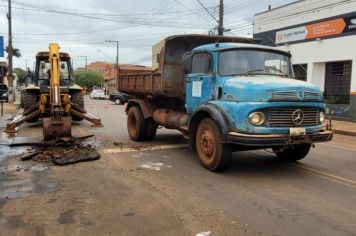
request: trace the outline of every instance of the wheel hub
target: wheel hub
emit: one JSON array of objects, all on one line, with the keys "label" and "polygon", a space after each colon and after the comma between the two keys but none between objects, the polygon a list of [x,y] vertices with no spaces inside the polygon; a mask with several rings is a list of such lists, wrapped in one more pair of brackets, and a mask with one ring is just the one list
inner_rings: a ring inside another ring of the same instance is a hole
[{"label": "wheel hub", "polygon": [[200,143],[202,152],[209,157],[213,155],[214,151],[214,140],[213,136],[209,133],[208,132],[204,132],[201,136],[201,141]]}]

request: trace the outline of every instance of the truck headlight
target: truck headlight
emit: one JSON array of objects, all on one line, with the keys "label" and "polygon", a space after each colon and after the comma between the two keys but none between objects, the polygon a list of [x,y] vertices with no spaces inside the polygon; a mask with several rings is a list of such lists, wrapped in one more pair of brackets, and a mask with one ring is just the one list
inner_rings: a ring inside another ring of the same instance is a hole
[{"label": "truck headlight", "polygon": [[319,119],[320,123],[324,122],[325,118],[325,114],[322,110],[319,115]]},{"label": "truck headlight", "polygon": [[7,97],[9,95],[7,93],[3,93],[2,95],[3,97]]},{"label": "truck headlight", "polygon": [[257,126],[255,125],[260,125],[264,123],[265,121],[265,117],[263,113],[261,112],[254,112],[249,115],[249,120],[250,124],[254,125]]}]

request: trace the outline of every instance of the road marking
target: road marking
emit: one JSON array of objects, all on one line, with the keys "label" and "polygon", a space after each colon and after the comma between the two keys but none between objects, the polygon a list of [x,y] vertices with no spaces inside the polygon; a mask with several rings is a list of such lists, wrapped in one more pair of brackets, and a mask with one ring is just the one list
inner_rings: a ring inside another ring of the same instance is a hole
[{"label": "road marking", "polygon": [[[320,170],[305,166],[304,167],[302,163],[298,164],[298,163],[285,162],[286,165],[292,167],[300,169],[311,173],[320,177],[339,184],[341,183],[350,187],[356,188],[356,181],[339,176],[326,172]],[[266,156],[260,154],[261,150],[258,151],[254,153],[258,154],[260,157],[264,157],[265,158]],[[276,158],[270,157],[267,158],[275,159]]]},{"label": "road marking", "polygon": [[109,149],[104,149],[103,152],[108,154],[123,153],[128,152],[147,151],[162,150],[171,149],[184,148],[188,147],[188,144],[177,144],[173,145],[163,145],[157,146],[139,147],[135,149],[136,148],[128,147],[119,148]]},{"label": "road marking", "polygon": [[333,144],[319,143],[317,144],[319,145],[323,145],[328,146],[335,147],[351,151],[356,151],[356,149],[354,149],[346,147]]},{"label": "road marking", "polygon": [[353,187],[356,187],[356,181],[348,179],[332,174],[319,170],[312,168],[304,166],[299,165],[297,164],[289,163],[291,166],[300,168],[301,169],[305,170],[323,177],[328,177],[326,178],[336,180],[339,182],[348,183],[346,184],[353,185]]}]

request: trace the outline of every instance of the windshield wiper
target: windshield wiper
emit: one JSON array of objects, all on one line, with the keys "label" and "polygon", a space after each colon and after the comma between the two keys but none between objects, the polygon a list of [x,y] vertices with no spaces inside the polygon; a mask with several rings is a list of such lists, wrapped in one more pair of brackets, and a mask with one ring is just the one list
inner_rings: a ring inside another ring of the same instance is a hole
[{"label": "windshield wiper", "polygon": [[254,69],[256,70],[251,70],[246,72],[243,74],[241,74],[245,76],[248,75],[255,74],[255,72],[267,72],[263,69]]},{"label": "windshield wiper", "polygon": [[274,67],[270,67],[268,68],[276,71],[287,77],[289,77],[289,75],[285,72],[281,70]]}]

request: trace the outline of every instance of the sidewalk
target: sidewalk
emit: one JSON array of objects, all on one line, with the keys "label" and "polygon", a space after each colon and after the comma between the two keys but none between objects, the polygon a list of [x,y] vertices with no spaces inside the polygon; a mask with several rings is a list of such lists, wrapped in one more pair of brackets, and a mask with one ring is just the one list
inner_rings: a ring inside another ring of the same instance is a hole
[{"label": "sidewalk", "polygon": [[339,134],[354,136],[356,136],[356,122],[348,121],[332,120],[332,124],[334,131],[334,133]]},{"label": "sidewalk", "polygon": [[[19,104],[14,103],[16,104],[3,103],[3,116],[1,116],[1,110],[0,113],[0,131],[3,128],[5,128],[8,121],[7,119],[11,118],[15,113],[19,105]],[[1,102],[0,104],[0,111],[1,109]]]}]

